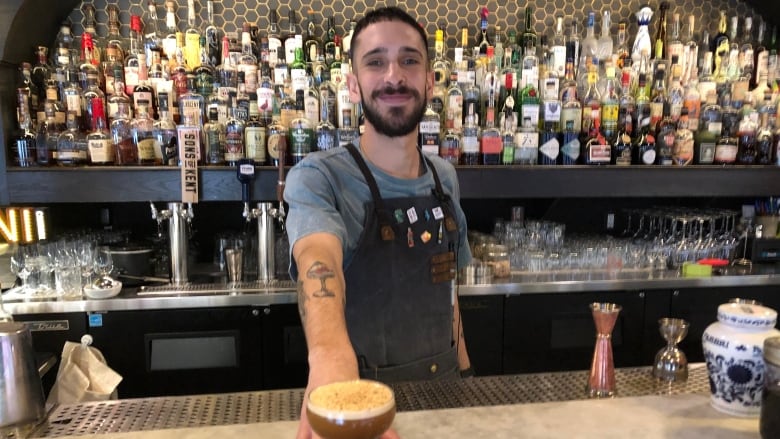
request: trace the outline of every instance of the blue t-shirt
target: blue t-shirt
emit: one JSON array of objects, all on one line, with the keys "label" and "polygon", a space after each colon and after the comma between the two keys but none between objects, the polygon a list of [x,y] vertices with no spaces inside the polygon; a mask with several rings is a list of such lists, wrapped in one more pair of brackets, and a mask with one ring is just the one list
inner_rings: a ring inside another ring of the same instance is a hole
[{"label": "blue t-shirt", "polygon": [[[348,267],[356,251],[365,220],[366,204],[372,200],[370,190],[362,173],[346,148],[341,147],[311,154],[291,169],[287,177],[284,197],[290,207],[286,222],[291,254],[291,279],[297,279],[297,269],[291,253],[297,240],[310,234],[320,232],[331,233],[340,239],[343,247],[344,271]],[[467,222],[459,201],[459,188],[455,168],[438,156],[426,156],[434,164],[444,190],[452,199],[459,231],[458,263],[460,268],[470,262],[471,256],[467,239]],[[422,176],[412,179],[402,179],[388,175],[366,160],[368,166],[376,181],[383,199],[432,195],[431,191],[435,186],[432,174],[428,168]]]}]

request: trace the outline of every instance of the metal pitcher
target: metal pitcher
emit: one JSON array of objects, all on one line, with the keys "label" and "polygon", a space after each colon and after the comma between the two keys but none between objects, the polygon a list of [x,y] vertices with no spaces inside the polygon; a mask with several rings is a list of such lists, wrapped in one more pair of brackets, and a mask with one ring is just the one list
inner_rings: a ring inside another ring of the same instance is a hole
[{"label": "metal pitcher", "polygon": [[44,399],[44,393],[33,349],[31,333],[27,325],[17,322],[1,322],[0,327],[0,432],[34,425],[45,416]]}]

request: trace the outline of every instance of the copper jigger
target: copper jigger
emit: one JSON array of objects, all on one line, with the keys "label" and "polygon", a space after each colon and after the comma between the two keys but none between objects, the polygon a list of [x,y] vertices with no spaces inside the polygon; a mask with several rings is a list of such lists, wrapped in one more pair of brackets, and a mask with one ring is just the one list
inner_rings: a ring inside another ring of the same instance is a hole
[{"label": "copper jigger", "polygon": [[587,393],[590,398],[607,398],[616,396],[616,389],[614,365],[611,340],[611,334],[616,323],[617,318],[622,308],[620,305],[609,303],[592,303],[590,305],[597,333],[595,347],[587,387]]}]

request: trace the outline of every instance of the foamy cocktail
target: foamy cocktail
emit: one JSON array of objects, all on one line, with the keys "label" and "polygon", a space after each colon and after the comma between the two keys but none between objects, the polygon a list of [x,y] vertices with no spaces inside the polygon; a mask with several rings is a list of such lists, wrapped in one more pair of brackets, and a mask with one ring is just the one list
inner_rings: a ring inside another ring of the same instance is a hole
[{"label": "foamy cocktail", "polygon": [[395,416],[395,401],[392,389],[386,385],[375,381],[367,380],[355,380],[332,383],[315,388],[309,395],[307,403],[307,414],[309,422],[314,432],[326,439],[371,439],[376,438],[389,429]]}]

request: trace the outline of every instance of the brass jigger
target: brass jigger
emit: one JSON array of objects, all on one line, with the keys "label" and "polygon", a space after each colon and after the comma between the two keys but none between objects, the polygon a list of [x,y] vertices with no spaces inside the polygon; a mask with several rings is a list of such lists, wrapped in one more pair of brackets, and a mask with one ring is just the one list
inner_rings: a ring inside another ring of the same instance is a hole
[{"label": "brass jigger", "polygon": [[652,373],[655,378],[667,381],[683,381],[687,380],[688,374],[688,362],[686,356],[676,345],[685,338],[688,331],[689,323],[683,319],[671,318],[661,318],[659,321],[659,331],[662,336],[667,342],[667,346],[661,349],[656,355]]}]

